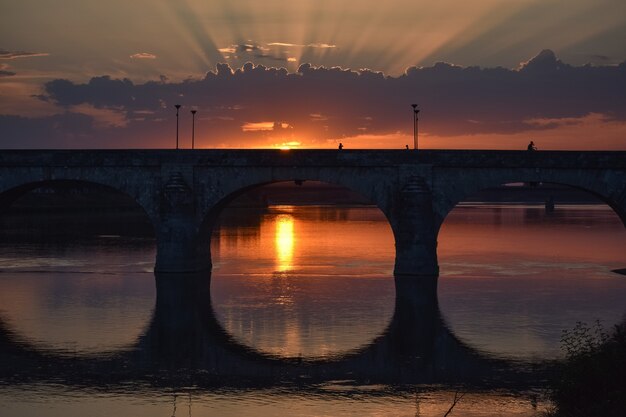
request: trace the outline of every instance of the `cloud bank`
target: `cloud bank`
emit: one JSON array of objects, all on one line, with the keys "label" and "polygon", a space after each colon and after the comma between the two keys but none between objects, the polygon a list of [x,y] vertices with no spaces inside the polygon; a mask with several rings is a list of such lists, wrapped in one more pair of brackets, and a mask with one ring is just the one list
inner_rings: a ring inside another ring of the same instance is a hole
[{"label": "cloud bank", "polygon": [[[154,147],[169,146],[175,104],[183,104],[183,118],[192,107],[198,109],[196,125],[204,146],[253,146],[277,140],[321,144],[329,140],[368,135],[412,134],[412,102],[420,105],[420,133],[442,137],[487,134],[512,135],[552,129],[573,123],[592,114],[608,122],[626,122],[626,62],[616,66],[571,66],[558,60],[552,51],[545,50],[516,69],[463,67],[441,62],[429,67],[410,67],[401,76],[393,77],[375,71],[317,67],[302,63],[296,73],[249,63],[236,70],[222,63],[202,78],[170,83],[166,78],[139,84],[127,79],[114,79],[108,76],[95,77],[85,84],[59,79],[46,83],[41,98],[57,105],[63,112],[59,115],[33,120],[18,116],[0,116],[0,136],[4,142],[9,138],[34,137],[44,132],[49,147],[80,143],[82,147]],[[125,122],[104,123],[113,114]],[[92,109],[89,113],[76,111],[80,106]],[[107,116],[98,122],[98,111]],[[43,146],[41,140],[32,146]]]}]

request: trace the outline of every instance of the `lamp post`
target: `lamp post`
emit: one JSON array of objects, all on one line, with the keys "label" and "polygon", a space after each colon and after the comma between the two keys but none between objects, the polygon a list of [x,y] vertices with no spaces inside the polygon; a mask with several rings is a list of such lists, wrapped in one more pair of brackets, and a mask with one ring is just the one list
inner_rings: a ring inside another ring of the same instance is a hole
[{"label": "lamp post", "polygon": [[413,109],[413,117],[414,137],[414,149],[417,150],[418,148],[418,114],[420,110],[417,108],[418,104],[410,104]]},{"label": "lamp post", "polygon": [[192,111],[191,109],[192,119],[192,137],[191,148],[194,149],[195,139],[195,117],[197,110],[193,109]]},{"label": "lamp post", "polygon": [[179,149],[179,110],[181,106],[180,104],[175,104],[176,112],[176,149]]}]

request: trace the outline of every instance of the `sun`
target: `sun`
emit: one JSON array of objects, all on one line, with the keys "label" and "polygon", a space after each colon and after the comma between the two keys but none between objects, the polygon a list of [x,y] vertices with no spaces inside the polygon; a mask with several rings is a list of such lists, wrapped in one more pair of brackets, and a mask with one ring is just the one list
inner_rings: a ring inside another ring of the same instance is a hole
[{"label": "sun", "polygon": [[290,141],[288,142],[276,143],[271,145],[271,148],[275,149],[279,149],[282,151],[287,151],[300,148],[303,144],[299,141]]}]

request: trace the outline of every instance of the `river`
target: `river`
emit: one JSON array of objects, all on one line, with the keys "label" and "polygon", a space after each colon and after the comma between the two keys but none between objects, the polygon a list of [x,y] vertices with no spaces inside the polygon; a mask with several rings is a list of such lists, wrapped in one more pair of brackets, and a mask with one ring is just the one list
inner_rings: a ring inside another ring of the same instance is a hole
[{"label": "river", "polygon": [[[407,307],[395,294],[405,290],[393,277],[394,245],[392,232],[381,210],[368,206],[271,206],[267,208],[229,208],[212,237],[213,270],[194,279],[206,283],[206,292],[192,284],[190,292],[157,298],[153,265],[156,247],[152,238],[101,234],[60,240],[10,236],[0,242],[0,346],[2,353],[0,380],[0,413],[4,416],[271,416],[278,415],[333,416],[443,416],[458,396],[462,395],[450,416],[534,416],[547,406],[542,371],[533,371],[562,356],[559,337],[579,321],[591,323],[598,319],[606,329],[623,320],[626,277],[610,271],[626,267],[626,231],[612,209],[601,205],[564,205],[549,214],[539,205],[463,204],[448,216],[438,236],[440,272],[437,303],[424,307],[419,300]],[[156,277],[165,289],[173,277]]]}]

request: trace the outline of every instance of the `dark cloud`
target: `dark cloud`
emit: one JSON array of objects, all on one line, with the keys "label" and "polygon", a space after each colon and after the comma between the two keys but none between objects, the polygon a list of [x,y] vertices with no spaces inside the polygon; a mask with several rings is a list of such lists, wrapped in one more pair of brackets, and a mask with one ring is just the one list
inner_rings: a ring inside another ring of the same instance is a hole
[{"label": "dark cloud", "polygon": [[609,63],[613,61],[613,59],[607,55],[593,54],[589,56],[592,62],[602,62]]},{"label": "dark cloud", "polygon": [[50,55],[47,53],[41,53],[21,51],[9,51],[0,49],[0,59],[13,59],[31,57],[46,56]]},{"label": "dark cloud", "polygon": [[12,76],[16,75],[16,73],[11,71],[4,70],[0,70],[0,77],[5,77]]},{"label": "dark cloud", "polygon": [[248,123],[271,123],[276,126],[288,126],[290,134],[322,139],[367,134],[388,134],[400,131],[410,135],[412,131],[410,103],[420,103],[420,131],[440,136],[498,133],[515,133],[555,127],[554,120],[578,118],[593,113],[603,114],[607,119],[626,120],[626,64],[615,66],[570,66],[557,59],[553,52],[545,50],[515,70],[499,68],[462,67],[444,63],[422,68],[410,67],[402,76],[394,77],[368,70],[316,67],[306,64],[301,65],[296,73],[249,63],[235,70],[223,63],[200,79],[169,83],[167,79],[139,84],[126,79],[113,79],[107,76],[92,78],[88,83],[79,84],[66,80],[55,80],[45,85],[45,98],[66,108],[78,105],[85,105],[122,112],[130,122],[124,129],[128,137],[152,130],[154,124],[171,117],[174,103],[197,107],[201,128],[211,132],[211,137],[215,144],[228,144],[232,141],[250,139],[262,135],[285,134],[285,128],[244,132],[241,127]]},{"label": "dark cloud", "polygon": [[[0,115],[0,130],[1,146],[6,149],[51,148],[119,148],[170,147],[163,141],[167,139],[158,134],[163,131],[162,123],[156,122],[139,128],[131,121],[128,128],[109,126],[103,127],[93,116],[76,112],[67,111],[60,114],[43,117],[28,117],[8,115]],[[124,135],[130,131],[135,131],[133,135]]]},{"label": "dark cloud", "polygon": [[254,44],[241,44],[236,46],[236,50],[239,52],[249,52],[258,51],[263,50],[261,49],[263,48],[258,45]]},{"label": "dark cloud", "polygon": [[267,59],[272,61],[283,62],[288,62],[289,58],[290,57],[284,56],[265,54],[256,54],[255,56],[256,58]]},{"label": "dark cloud", "polygon": [[91,139],[94,128],[92,119],[87,116],[69,113],[59,115],[36,118],[30,118],[18,116],[0,116],[0,134],[3,139],[2,148],[24,148],[81,147],[76,145],[83,139],[87,140]]}]

